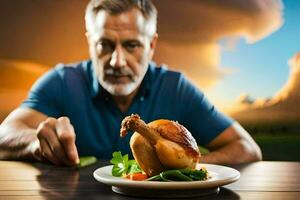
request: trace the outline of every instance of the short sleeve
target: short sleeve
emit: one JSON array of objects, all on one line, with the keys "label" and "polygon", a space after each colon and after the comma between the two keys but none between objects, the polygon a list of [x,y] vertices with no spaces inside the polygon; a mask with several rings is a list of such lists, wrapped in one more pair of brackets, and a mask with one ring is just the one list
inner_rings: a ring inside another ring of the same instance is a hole
[{"label": "short sleeve", "polygon": [[215,106],[211,104],[201,91],[190,83],[182,74],[179,79],[179,90],[180,98],[182,103],[181,110],[181,121],[192,134],[196,140],[198,144],[202,145],[206,145],[212,141],[216,137],[233,123],[233,120],[229,117],[217,110]]},{"label": "short sleeve", "polygon": [[58,70],[59,66],[58,66],[45,74],[36,81],[30,90],[28,97],[21,105],[21,107],[28,107],[43,113],[48,116],[55,117],[60,117],[62,114],[62,107],[63,101],[62,90],[63,82],[57,70]]}]

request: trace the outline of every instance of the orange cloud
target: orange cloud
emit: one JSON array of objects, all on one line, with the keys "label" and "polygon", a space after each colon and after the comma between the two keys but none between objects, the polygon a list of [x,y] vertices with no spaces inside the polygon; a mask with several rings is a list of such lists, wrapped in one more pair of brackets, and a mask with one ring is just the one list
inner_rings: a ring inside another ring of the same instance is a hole
[{"label": "orange cloud", "polygon": [[282,13],[283,6],[280,0],[226,0],[218,1],[204,0],[200,1],[190,0],[181,1],[167,0],[162,1],[154,0],[159,10],[159,18],[158,29],[161,41],[158,46],[155,58],[159,63],[167,63],[174,69],[183,71],[197,83],[201,87],[205,89],[212,85],[223,76],[226,72],[220,65],[220,48],[218,44],[218,40],[224,37],[244,37],[248,43],[253,43],[265,37],[280,28],[283,22]]},{"label": "orange cloud", "polygon": [[20,104],[26,97],[29,89],[36,79],[43,73],[48,69],[48,67],[35,63],[24,61],[14,60],[0,59],[0,118],[0,123],[6,115]]},{"label": "orange cloud", "polygon": [[55,1],[51,0],[37,1],[19,0],[17,1],[0,1],[0,22],[1,26],[0,37],[0,54],[2,58],[25,60],[29,60],[36,63],[41,63],[47,65],[52,66],[59,62],[73,62],[82,59],[86,59],[88,56],[88,50],[85,36],[84,15],[86,5],[89,0],[71,1]]},{"label": "orange cloud", "polygon": [[300,100],[300,92],[299,94],[300,88],[300,52],[290,59],[288,63],[290,68],[290,74],[287,83],[284,85],[282,89],[280,89],[271,101],[272,104],[276,104],[283,101],[296,101]]},{"label": "orange cloud", "polygon": [[[279,28],[283,22],[282,15],[282,4],[280,0],[224,0],[220,1],[204,0],[153,0],[159,10],[158,29],[160,40],[154,59],[159,63],[166,63],[174,69],[183,71],[204,89],[212,85],[226,73],[220,66],[220,49],[217,42],[221,38],[229,36],[243,37],[249,42],[254,42],[270,34]],[[88,58],[88,50],[85,36],[84,15],[86,5],[89,0],[75,1],[70,5],[69,1],[37,1],[19,0],[18,2],[12,1],[0,1],[0,19],[1,23],[0,40],[0,55],[5,58],[26,60],[51,66],[59,62],[71,62]]]},{"label": "orange cloud", "polygon": [[185,73],[189,77],[199,86],[202,88],[206,88],[213,84],[215,81],[225,74],[225,71],[218,68],[219,64],[219,59],[217,59],[220,55],[219,50],[219,46],[214,43],[197,43],[188,45],[179,43],[179,44],[174,45],[165,41],[160,41],[158,44],[158,49],[155,55],[155,60],[159,63],[164,63],[169,66],[174,70],[181,71]]},{"label": "orange cloud", "polygon": [[23,89],[28,90],[36,79],[49,68],[43,65],[26,61],[15,60],[1,59],[0,60],[0,92],[9,89],[18,89],[22,88]]},{"label": "orange cloud", "polygon": [[[272,121],[281,121],[296,120],[300,118],[300,113],[296,108],[300,107],[300,52],[293,57],[289,61],[290,73],[289,78],[285,85],[272,97],[267,99],[255,99],[250,102],[244,101],[243,102],[241,97],[237,103],[235,110],[232,110],[232,116],[237,119],[241,121],[248,122],[254,122],[265,121],[263,122]],[[246,94],[241,96],[247,96]],[[246,97],[250,99],[252,97]]]}]

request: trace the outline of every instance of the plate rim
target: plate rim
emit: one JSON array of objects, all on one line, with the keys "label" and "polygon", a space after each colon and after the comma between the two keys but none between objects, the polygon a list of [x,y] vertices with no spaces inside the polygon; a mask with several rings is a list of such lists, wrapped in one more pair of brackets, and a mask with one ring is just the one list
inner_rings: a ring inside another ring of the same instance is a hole
[{"label": "plate rim", "polygon": [[210,188],[217,187],[225,185],[232,183],[236,181],[240,178],[240,172],[233,168],[227,166],[212,164],[201,163],[197,164],[197,168],[202,166],[206,167],[209,172],[210,173],[214,174],[215,172],[208,170],[212,168],[217,168],[225,170],[228,170],[232,172],[232,176],[225,179],[217,179],[212,178],[204,181],[192,181],[194,182],[184,181],[165,182],[135,181],[129,180],[119,177],[115,177],[109,174],[110,178],[104,177],[99,175],[99,173],[103,173],[103,171],[111,170],[113,165],[107,165],[96,169],[93,173],[94,178],[98,181],[107,185],[118,187],[135,188],[159,189],[193,189]]}]

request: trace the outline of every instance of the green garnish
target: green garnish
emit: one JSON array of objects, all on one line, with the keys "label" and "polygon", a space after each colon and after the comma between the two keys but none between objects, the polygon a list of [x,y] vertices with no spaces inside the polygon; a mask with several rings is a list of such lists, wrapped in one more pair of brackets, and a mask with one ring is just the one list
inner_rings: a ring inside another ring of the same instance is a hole
[{"label": "green garnish", "polygon": [[139,173],[137,172],[142,172],[142,170],[139,166],[137,162],[134,160],[129,160],[128,155],[129,154],[127,154],[123,156],[122,155],[120,151],[113,153],[113,157],[110,162],[114,165],[112,169],[112,175],[118,177],[124,177],[130,174]]},{"label": "green garnish", "polygon": [[169,171],[165,171],[161,173],[160,172],[160,176],[163,181],[193,181],[193,179],[188,176],[184,175],[180,170],[167,170]]},{"label": "green garnish", "polygon": [[208,173],[206,169],[204,168],[199,169],[201,170],[184,169],[180,170],[182,173],[188,176],[194,180],[206,180],[208,177]]},{"label": "green garnish", "polygon": [[206,180],[208,177],[208,173],[206,169],[203,168],[199,170],[185,169],[180,169],[168,170],[160,173],[159,175],[153,176],[147,179],[149,181],[195,181]]},{"label": "green garnish", "polygon": [[83,156],[85,157],[80,157],[79,160],[80,160],[76,167],[78,168],[82,168],[93,164],[96,163],[97,159],[96,157],[92,156]]},{"label": "green garnish", "polygon": [[[198,170],[194,169],[174,169],[165,171],[155,176],[149,178],[145,180],[149,181],[195,181],[204,180],[208,179],[208,173],[206,169],[202,168]],[[131,174],[143,172],[142,170],[138,164],[135,160],[129,160],[128,155],[128,154],[124,155],[124,157],[120,151],[113,153],[113,157],[110,162],[113,164],[112,173],[113,176],[120,177],[124,177]]]}]

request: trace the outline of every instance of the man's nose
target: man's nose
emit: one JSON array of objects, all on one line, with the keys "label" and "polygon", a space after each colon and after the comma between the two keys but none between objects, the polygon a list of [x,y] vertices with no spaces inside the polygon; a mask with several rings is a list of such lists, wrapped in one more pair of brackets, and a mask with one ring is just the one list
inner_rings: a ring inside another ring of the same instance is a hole
[{"label": "man's nose", "polygon": [[123,53],[122,47],[119,47],[117,46],[112,54],[110,62],[110,65],[113,67],[124,67],[126,65],[126,61],[124,51]]}]

